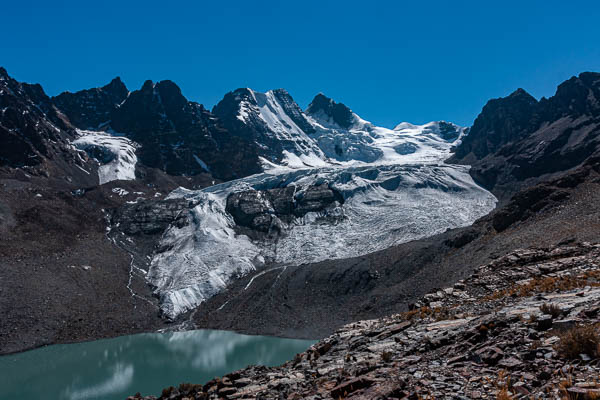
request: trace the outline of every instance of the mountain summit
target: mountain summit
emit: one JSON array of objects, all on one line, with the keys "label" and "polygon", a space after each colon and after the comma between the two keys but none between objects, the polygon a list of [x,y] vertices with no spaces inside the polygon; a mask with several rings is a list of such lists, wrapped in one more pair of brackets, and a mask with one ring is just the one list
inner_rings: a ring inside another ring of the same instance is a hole
[{"label": "mountain summit", "polygon": [[346,129],[350,128],[350,127],[354,121],[354,115],[351,109],[342,103],[337,103],[330,98],[319,92],[314,98],[307,108],[306,112],[314,118],[324,121],[332,122],[336,124],[340,127]]},{"label": "mountain summit", "polygon": [[73,93],[69,92],[64,92],[59,95],[52,98],[53,103],[67,115],[72,124],[82,129],[97,129],[102,124],[110,120],[112,111],[127,98],[129,92],[127,88],[120,78],[116,77],[111,82],[104,86],[97,88],[87,89]]}]

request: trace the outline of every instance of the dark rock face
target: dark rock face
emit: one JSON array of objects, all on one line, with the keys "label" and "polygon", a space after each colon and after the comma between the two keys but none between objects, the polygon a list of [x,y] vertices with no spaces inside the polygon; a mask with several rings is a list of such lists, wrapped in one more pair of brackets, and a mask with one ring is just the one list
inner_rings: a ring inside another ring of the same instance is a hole
[{"label": "dark rock face", "polygon": [[267,233],[272,231],[279,232],[283,229],[283,224],[276,214],[268,194],[268,192],[254,191],[247,191],[233,194],[229,196],[227,200],[226,211],[230,213],[234,218],[236,224],[261,232]]},{"label": "dark rock face", "polygon": [[494,99],[489,101],[475,121],[469,133],[455,152],[455,159],[461,159],[466,158],[470,155],[476,159],[480,159],[486,155],[495,152],[506,143],[521,139],[532,129],[538,128],[539,120],[535,117],[538,101],[522,89],[518,89],[506,98]]},{"label": "dark rock face", "polygon": [[0,141],[2,145],[0,149],[0,164],[15,167],[40,164],[44,157],[50,156],[49,140],[57,142],[64,142],[64,135],[46,116],[40,108],[35,105],[48,99],[41,93],[38,85],[22,84],[9,77],[5,69],[0,68]]},{"label": "dark rock face", "polygon": [[569,196],[568,192],[556,188],[549,185],[541,184],[525,190],[516,194],[508,204],[503,208],[494,213],[492,220],[492,225],[496,231],[501,232],[516,222],[524,220],[534,215],[539,211],[553,203],[557,203]]},{"label": "dark rock face", "polygon": [[217,118],[200,104],[188,101],[174,82],[168,80],[155,83],[146,80],[141,89],[129,93],[119,78],[115,78],[112,82],[101,88],[90,89],[74,93],[64,93],[54,98],[53,102],[61,108],[75,126],[84,129],[108,128],[123,134],[142,145],[137,153],[139,161],[145,166],[162,170],[171,175],[193,176],[202,173],[210,173],[216,178],[226,180],[245,176],[261,171],[255,147],[238,136],[230,135]]},{"label": "dark rock face", "polygon": [[163,233],[170,224],[174,223],[180,226],[186,223],[184,211],[191,208],[195,205],[188,200],[180,199],[159,200],[161,201],[147,200],[138,202],[134,204],[126,204],[121,207],[116,209],[112,217],[111,225],[117,226],[120,231],[129,235],[136,235],[143,234],[150,235]]},{"label": "dark rock face", "polygon": [[284,223],[289,223],[296,217],[301,217],[310,212],[323,211],[343,202],[343,198],[340,193],[324,184],[319,186],[310,186],[306,188],[299,188],[291,186],[260,191],[252,190],[230,194],[227,200],[226,211],[230,213],[238,225],[266,233],[280,233],[284,228]]},{"label": "dark rock face", "polygon": [[344,202],[341,194],[333,189],[327,187],[327,185],[321,185],[319,186],[313,186],[309,187],[304,191],[302,191],[295,196],[296,202],[294,213],[298,217],[303,216],[307,213],[321,210],[337,201],[341,204]]},{"label": "dark rock face", "polygon": [[456,149],[454,155],[447,161],[473,165],[471,172],[474,179],[490,190],[504,202],[520,189],[556,176],[556,174],[572,169],[587,163],[595,163],[600,154],[600,73],[583,73],[561,84],[552,98],[537,101],[521,89],[505,98],[492,100],[485,106],[475,122],[468,135]]},{"label": "dark rock face", "polygon": [[542,98],[540,101],[541,107],[546,109],[546,119],[557,119],[564,116],[578,117],[587,115],[596,117],[600,115],[600,73],[588,72],[584,72],[577,77],[573,77],[559,85],[555,95],[548,99]]},{"label": "dark rock face", "polygon": [[113,112],[111,125],[117,132],[126,132],[129,137],[143,146],[139,151],[139,159],[143,164],[163,170],[172,175],[194,175],[204,172],[209,172],[221,179],[230,179],[251,174],[260,170],[257,156],[252,146],[227,132],[216,118],[200,104],[188,101],[182,94],[178,86],[170,81],[162,81],[155,84],[148,80],[140,90],[131,93],[127,100]]},{"label": "dark rock face", "polygon": [[82,129],[96,129],[111,120],[112,114],[115,108],[127,98],[129,91],[119,77],[115,77],[109,84],[99,88],[95,88],[79,91],[75,93],[65,92],[52,98],[53,103],[67,115],[72,124]]},{"label": "dark rock face", "polygon": [[438,122],[440,132],[439,133],[440,137],[445,140],[451,142],[455,141],[460,135],[460,131],[457,126],[450,123],[443,121]]},{"label": "dark rock face", "polygon": [[350,109],[342,103],[337,103],[321,93],[318,93],[308,107],[306,111],[309,115],[313,115],[321,113],[328,117],[338,125],[343,128],[349,128],[353,122],[353,115]]},{"label": "dark rock face", "polygon": [[75,131],[66,118],[53,104],[39,84],[20,83],[10,77],[4,68],[0,68],[0,165],[15,168],[26,167],[28,174],[58,177],[67,184],[77,181],[86,184],[92,184],[96,181],[90,174],[79,169],[83,167],[88,171],[93,170],[93,165],[87,160],[78,156],[77,151],[70,146],[70,141],[73,137]]}]

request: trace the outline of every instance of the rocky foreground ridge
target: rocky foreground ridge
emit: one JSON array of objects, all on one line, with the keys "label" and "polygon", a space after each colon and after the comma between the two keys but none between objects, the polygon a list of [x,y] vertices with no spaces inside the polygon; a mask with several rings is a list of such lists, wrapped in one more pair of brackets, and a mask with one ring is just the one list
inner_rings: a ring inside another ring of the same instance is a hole
[{"label": "rocky foreground ridge", "polygon": [[[471,276],[449,287],[431,292],[412,306],[410,311],[383,318],[348,324],[282,366],[273,368],[251,366],[203,384],[184,384],[164,389],[159,399],[284,399],[491,398],[598,398],[600,385],[597,380],[600,369],[600,337],[597,330],[600,314],[600,244],[581,243],[548,248],[517,250],[478,268]],[[157,399],[137,394],[127,399]]]}]

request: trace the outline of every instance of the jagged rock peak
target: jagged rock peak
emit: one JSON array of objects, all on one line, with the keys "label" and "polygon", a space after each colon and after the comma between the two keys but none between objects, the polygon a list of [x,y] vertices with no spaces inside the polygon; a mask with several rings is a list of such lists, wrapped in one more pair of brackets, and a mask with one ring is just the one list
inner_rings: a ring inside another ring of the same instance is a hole
[{"label": "jagged rock peak", "polygon": [[[184,97],[180,88],[177,84],[170,80],[163,80],[158,82],[152,86],[153,90],[159,94],[163,100],[167,103],[172,103],[183,104],[189,101]],[[142,89],[143,91],[146,89]]]},{"label": "jagged rock peak", "polygon": [[115,108],[125,100],[129,94],[128,89],[118,76],[102,87],[97,87],[78,91],[74,93],[66,91],[52,98],[52,102],[67,116],[70,122],[75,126],[82,129],[97,129],[111,119],[111,114]]},{"label": "jagged rock peak", "polygon": [[113,93],[114,94],[120,97],[126,97],[129,92],[126,86],[122,81],[120,77],[117,76],[111,80],[111,82],[100,88],[100,90]]},{"label": "jagged rock peak", "polygon": [[172,81],[168,80],[163,80],[156,83],[150,80],[146,80],[140,89],[135,91],[131,92],[127,100],[122,106],[132,106],[136,103],[138,108],[143,106],[137,103],[142,103],[152,108],[145,111],[153,113],[160,109],[161,113],[169,109],[173,109],[177,107],[181,108],[189,103],[187,99],[183,95],[179,86]]},{"label": "jagged rock peak", "polygon": [[155,85],[155,83],[151,80],[146,80],[140,89],[140,91],[149,91],[154,89]]},{"label": "jagged rock peak", "polygon": [[[40,85],[19,82],[9,76],[4,68],[0,68],[0,103],[3,107],[0,115],[0,165],[17,168],[44,165],[45,161],[52,160],[52,168],[63,168],[68,164],[79,163],[80,159],[75,159],[73,150],[67,145],[72,126],[62,118]],[[48,177],[47,165],[35,173],[45,173]],[[73,172],[67,167],[68,173]]]},{"label": "jagged rock peak", "polygon": [[522,88],[518,88],[518,89],[511,93],[508,97],[508,98],[513,100],[516,99],[522,99],[533,103],[537,103],[537,100],[530,94],[525,90]]},{"label": "jagged rock peak", "polygon": [[318,93],[308,107],[306,113],[312,116],[320,118],[324,117],[331,120],[341,127],[344,128],[349,128],[354,121],[354,115],[351,109],[342,103],[337,103],[322,93]]},{"label": "jagged rock peak", "polygon": [[474,122],[469,133],[457,148],[452,161],[461,160],[468,162],[482,158],[486,155],[496,151],[505,144],[521,138],[538,127],[540,122],[539,113],[539,102],[523,89],[518,89],[506,97],[493,99],[488,101]]},{"label": "jagged rock peak", "polygon": [[577,117],[583,115],[589,115],[596,116],[600,115],[600,73],[589,72],[585,72],[576,77],[574,76],[559,85],[554,96],[549,99],[544,99],[543,104],[549,109],[547,113],[553,113],[552,117],[557,118],[561,116],[569,115],[573,117]]},{"label": "jagged rock peak", "polygon": [[170,80],[163,80],[155,82],[151,80],[146,80],[138,91],[145,92],[155,90],[153,89],[160,90],[169,90],[176,91],[181,93],[180,87],[174,82]]}]

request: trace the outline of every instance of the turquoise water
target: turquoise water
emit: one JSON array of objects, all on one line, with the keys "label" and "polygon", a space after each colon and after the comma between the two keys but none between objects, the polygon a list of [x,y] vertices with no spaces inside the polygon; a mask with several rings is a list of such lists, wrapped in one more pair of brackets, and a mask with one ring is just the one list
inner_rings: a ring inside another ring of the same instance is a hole
[{"label": "turquoise water", "polygon": [[0,399],[60,399],[73,400],[94,399],[111,400],[115,399],[124,400],[127,396],[140,392],[145,395],[160,395],[162,388],[184,382],[203,383],[213,378],[253,364],[272,366],[278,365],[294,357],[296,353],[305,351],[314,341],[243,335],[225,331],[199,330],[183,332],[141,334],[83,343],[50,346],[17,354],[0,357]]}]

